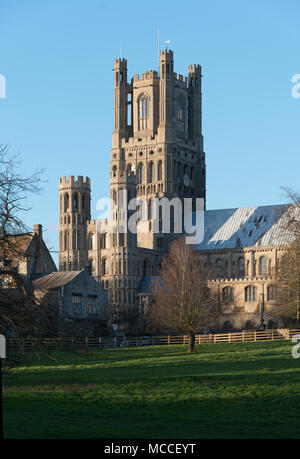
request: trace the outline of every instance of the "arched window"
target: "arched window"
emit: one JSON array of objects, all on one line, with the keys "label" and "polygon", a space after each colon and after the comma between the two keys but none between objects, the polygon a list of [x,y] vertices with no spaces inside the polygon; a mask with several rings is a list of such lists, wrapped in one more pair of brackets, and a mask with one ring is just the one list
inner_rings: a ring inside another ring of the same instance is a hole
[{"label": "arched window", "polygon": [[82,210],[86,209],[85,208],[85,194],[83,194],[82,197]]},{"label": "arched window", "polygon": [[158,163],[158,174],[157,178],[158,180],[162,180],[162,162],[161,159]]},{"label": "arched window", "polygon": [[181,98],[179,98],[177,102],[177,128],[179,132],[184,133],[185,129],[185,107],[184,100]]},{"label": "arched window", "polygon": [[96,235],[94,233],[90,233],[89,236],[89,250],[95,250],[96,248]]},{"label": "arched window", "polygon": [[103,275],[109,275],[109,260],[108,258],[104,258],[103,261]]},{"label": "arched window", "polygon": [[92,258],[89,263],[90,271],[90,272],[93,277],[96,273],[96,263],[94,258]]},{"label": "arched window", "polygon": [[65,193],[64,198],[64,212],[68,212],[67,211],[69,207],[69,194],[67,193]]},{"label": "arched window", "polygon": [[273,301],[277,299],[278,297],[278,290],[276,285],[271,285],[267,287],[267,300],[269,301]]},{"label": "arched window", "polygon": [[233,302],[234,298],[234,290],[232,287],[226,286],[228,287],[224,287],[222,291],[222,300],[223,304],[228,304]]},{"label": "arched window", "polygon": [[245,289],[245,302],[257,301],[257,288],[253,286],[247,286]]},{"label": "arched window", "polygon": [[79,203],[78,194],[79,193],[75,192],[73,198],[73,210],[76,211],[79,209]]},{"label": "arched window", "polygon": [[139,129],[142,130],[146,129],[148,128],[149,108],[149,99],[147,95],[142,95],[139,100]]},{"label": "arched window", "polygon": [[243,257],[242,257],[238,259],[238,277],[245,277],[245,261]]},{"label": "arched window", "polygon": [[262,256],[259,261],[259,275],[262,276],[268,275],[267,274],[267,261],[266,257]]},{"label": "arched window", "polygon": [[108,233],[104,233],[106,234],[101,234],[101,240],[100,238],[101,244],[101,249],[104,249],[109,248],[109,242]]},{"label": "arched window", "polygon": [[113,190],[112,194],[113,206],[116,207],[117,205],[117,194],[116,190]]},{"label": "arched window", "polygon": [[72,246],[73,250],[77,250],[81,249],[81,235],[79,229],[74,229],[72,233]]},{"label": "arched window", "polygon": [[140,184],[144,184],[145,182],[144,165],[143,163],[139,163],[137,171],[137,183]]},{"label": "arched window", "polygon": [[153,162],[151,161],[148,166],[148,183],[151,183],[155,181],[155,166]]},{"label": "arched window", "polygon": [[113,166],[112,171],[113,177],[116,177],[117,175],[117,166]]}]

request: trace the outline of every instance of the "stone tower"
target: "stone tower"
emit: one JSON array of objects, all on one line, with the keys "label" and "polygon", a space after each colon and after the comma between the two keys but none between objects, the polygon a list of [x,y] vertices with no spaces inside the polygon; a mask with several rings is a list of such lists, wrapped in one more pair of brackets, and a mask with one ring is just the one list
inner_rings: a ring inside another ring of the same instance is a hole
[{"label": "stone tower", "polygon": [[109,302],[114,312],[119,312],[125,309],[127,310],[136,303],[136,291],[139,280],[138,265],[137,237],[136,233],[128,230],[128,223],[135,211],[128,209],[128,202],[136,197],[136,178],[133,172],[113,168],[111,172],[110,185],[110,196],[114,207],[111,211],[111,217],[109,221],[101,223],[103,227],[102,231],[105,230],[105,224],[109,225],[106,232],[104,232],[106,241],[110,240],[109,243],[102,244],[101,255],[101,277],[104,287],[108,289]]},{"label": "stone tower", "polygon": [[[127,61],[123,59],[115,60],[114,73],[114,126],[111,155],[111,173],[117,174],[118,171],[134,171],[137,181],[136,192],[137,198],[145,201],[145,206],[151,210],[151,198],[192,198],[194,204],[195,198],[206,198],[205,181],[206,177],[205,154],[203,150],[202,121],[201,67],[197,65],[189,65],[188,78],[174,73],[174,64],[173,51],[164,50],[160,55],[160,77],[156,71],[149,71],[141,75],[135,75],[129,84],[127,80]],[[137,246],[153,250],[166,251],[173,236],[169,234],[151,233],[151,225],[149,221],[149,233],[138,232]]]},{"label": "stone tower", "polygon": [[[163,257],[167,255],[170,242],[183,231],[174,226],[174,216],[170,207],[170,231],[164,231],[160,206],[153,222],[153,199],[166,200],[190,198],[195,203],[196,198],[206,198],[205,179],[206,171],[202,132],[202,121],[201,66],[190,64],[187,77],[174,73],[174,51],[163,50],[160,54],[160,72],[150,70],[140,75],[136,75],[128,82],[127,59],[116,59],[114,63],[114,123],[110,167],[110,195],[116,206],[111,212],[110,219],[101,221],[99,230],[99,222],[90,219],[90,179],[69,177],[60,179],[60,270],[72,270],[90,266],[92,275],[109,292],[109,304],[113,312],[127,311],[141,304],[138,286],[143,277],[156,276]],[[135,211],[124,206],[125,195],[120,194],[120,190],[127,191],[127,202],[136,197],[138,205],[143,211],[136,224],[137,233],[123,232],[130,218]]]},{"label": "stone tower", "polygon": [[59,193],[60,207],[59,228],[60,242],[59,265],[61,271],[69,271],[80,270],[88,266],[87,237],[87,223],[90,219],[90,180],[88,177],[84,178],[80,175],[76,181],[73,176],[69,176],[69,178],[63,177],[59,179]]}]

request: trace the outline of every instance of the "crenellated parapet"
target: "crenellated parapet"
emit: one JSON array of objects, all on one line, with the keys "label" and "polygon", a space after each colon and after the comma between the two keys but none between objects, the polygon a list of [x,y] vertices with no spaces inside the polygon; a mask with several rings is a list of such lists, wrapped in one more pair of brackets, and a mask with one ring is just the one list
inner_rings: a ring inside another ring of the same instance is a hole
[{"label": "crenellated parapet", "polygon": [[79,176],[76,178],[72,175],[68,177],[64,176],[60,178],[59,179],[59,188],[60,190],[66,188],[83,188],[90,189],[90,178],[88,177]]}]

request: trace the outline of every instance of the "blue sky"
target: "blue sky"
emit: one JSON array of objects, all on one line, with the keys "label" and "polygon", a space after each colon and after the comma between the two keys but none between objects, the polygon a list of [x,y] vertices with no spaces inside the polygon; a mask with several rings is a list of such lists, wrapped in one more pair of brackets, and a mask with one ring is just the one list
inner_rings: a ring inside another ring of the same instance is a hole
[{"label": "blue sky", "polygon": [[300,73],[300,35],[299,31],[300,11],[300,0],[192,0],[186,2],[171,0],[145,2],[133,0],[124,1],[92,0],[55,0],[44,2],[37,0],[12,0],[0,3],[0,73],[5,76],[7,84],[7,99],[0,99],[0,143],[9,143],[12,152],[21,154],[24,172],[30,173],[37,168],[43,168],[46,182],[40,195],[29,198],[33,210],[24,217],[28,224],[40,223],[44,225],[46,243],[58,251],[58,178],[64,175],[88,175],[92,182],[92,216],[97,217],[96,204],[97,199],[108,195],[111,136],[113,128],[113,63],[122,48],[122,56],[127,58],[129,75],[157,68],[157,33],[160,28],[162,48],[165,40],[170,40],[175,54],[175,72],[187,75],[188,64],[199,63],[203,68],[203,128],[207,158],[207,203],[209,209],[275,204],[287,201],[280,186],[288,186],[299,191],[300,149],[300,99],[292,99],[292,75]]}]

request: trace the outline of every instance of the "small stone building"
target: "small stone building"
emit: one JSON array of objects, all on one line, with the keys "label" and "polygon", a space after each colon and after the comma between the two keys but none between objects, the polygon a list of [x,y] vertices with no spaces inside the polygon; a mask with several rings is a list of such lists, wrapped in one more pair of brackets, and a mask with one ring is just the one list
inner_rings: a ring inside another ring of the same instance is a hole
[{"label": "small stone building", "polygon": [[[48,249],[43,239],[42,226],[38,224],[33,227],[34,231],[31,233],[19,234],[10,236],[8,240],[7,247],[3,247],[4,253],[0,255],[0,268],[3,273],[0,280],[2,287],[9,286],[10,282],[9,272],[14,272],[31,280],[38,276],[58,271],[57,270],[56,266]],[[7,272],[7,277],[4,273]]]},{"label": "small stone building", "polygon": [[55,272],[41,277],[33,281],[36,296],[40,299],[41,305],[45,304],[47,306],[52,305],[57,308],[57,313],[62,320],[58,328],[58,333],[63,335],[68,334],[84,336],[93,335],[105,327],[107,304],[107,293],[89,273],[86,269],[80,271],[64,272]]},{"label": "small stone building", "polygon": [[[20,279],[22,285],[26,284],[29,291],[34,293],[42,308],[41,313],[36,320],[42,321],[51,337],[58,332],[62,335],[66,333],[79,334],[84,337],[95,333],[100,324],[102,329],[105,325],[107,304],[107,293],[87,270],[68,272],[58,272],[50,252],[43,239],[42,225],[34,225],[34,231],[30,233],[13,235],[9,237],[7,248],[0,257],[0,292],[3,298],[7,298],[7,293],[9,288],[11,302],[17,298],[20,305],[24,304],[25,299],[15,280]],[[47,328],[46,323],[51,323],[53,326]]]}]

